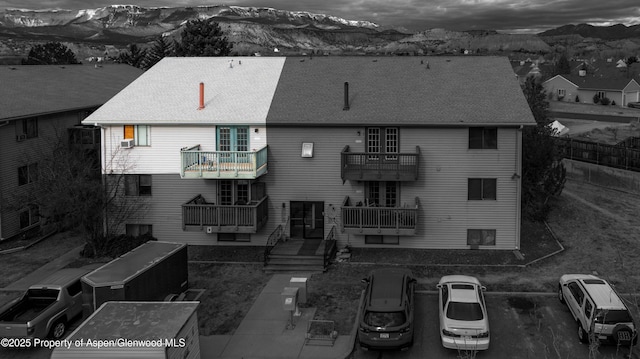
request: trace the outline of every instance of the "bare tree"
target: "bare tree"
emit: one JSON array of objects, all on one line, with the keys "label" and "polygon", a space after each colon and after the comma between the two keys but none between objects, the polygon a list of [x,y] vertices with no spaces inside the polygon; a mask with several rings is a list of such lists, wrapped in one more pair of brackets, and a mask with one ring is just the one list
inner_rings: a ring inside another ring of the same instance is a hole
[{"label": "bare tree", "polygon": [[22,161],[33,169],[33,182],[28,190],[17,191],[9,200],[10,207],[17,210],[28,207],[37,208],[41,221],[42,227],[61,231],[71,229],[77,229],[85,239],[84,256],[101,256],[110,252],[110,247],[116,245],[117,235],[127,221],[145,211],[147,206],[145,199],[125,195],[124,184],[126,178],[127,156],[115,151],[113,155],[124,170],[115,175],[101,175],[100,167],[99,152],[69,144],[66,128],[55,128],[51,139],[31,150]]}]

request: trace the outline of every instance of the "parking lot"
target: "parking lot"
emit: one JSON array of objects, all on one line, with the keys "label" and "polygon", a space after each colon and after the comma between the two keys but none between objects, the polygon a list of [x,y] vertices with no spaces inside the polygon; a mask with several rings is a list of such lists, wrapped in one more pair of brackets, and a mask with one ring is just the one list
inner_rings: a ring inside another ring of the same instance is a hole
[{"label": "parking lot", "polygon": [[[555,295],[510,295],[485,293],[491,333],[491,342],[489,350],[477,353],[477,358],[506,359],[522,358],[577,359],[589,358],[589,346],[578,342],[577,327],[569,310],[559,302]],[[438,299],[436,294],[416,294],[416,329],[413,347],[405,351],[363,351],[356,342],[353,359],[422,358],[440,359],[447,358],[474,358],[468,353],[459,353],[454,350],[444,349],[440,343],[438,311]],[[618,349],[614,346],[598,346],[599,354],[593,358],[629,358],[629,349]],[[638,358],[638,354],[634,354],[630,358]]]}]

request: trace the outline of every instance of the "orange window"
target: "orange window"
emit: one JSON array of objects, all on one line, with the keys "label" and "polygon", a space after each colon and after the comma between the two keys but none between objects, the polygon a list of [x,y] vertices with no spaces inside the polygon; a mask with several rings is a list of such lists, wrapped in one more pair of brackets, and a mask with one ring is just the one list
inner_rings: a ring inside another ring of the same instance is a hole
[{"label": "orange window", "polygon": [[125,125],[124,128],[124,139],[134,139],[134,125]]}]

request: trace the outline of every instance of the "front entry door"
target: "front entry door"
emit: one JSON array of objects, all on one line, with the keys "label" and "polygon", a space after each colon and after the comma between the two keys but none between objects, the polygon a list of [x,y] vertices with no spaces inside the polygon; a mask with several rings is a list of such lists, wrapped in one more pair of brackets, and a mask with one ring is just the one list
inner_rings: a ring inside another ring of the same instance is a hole
[{"label": "front entry door", "polygon": [[324,202],[291,201],[290,206],[290,232],[292,238],[315,239],[322,239],[324,236],[324,219],[323,214]]}]

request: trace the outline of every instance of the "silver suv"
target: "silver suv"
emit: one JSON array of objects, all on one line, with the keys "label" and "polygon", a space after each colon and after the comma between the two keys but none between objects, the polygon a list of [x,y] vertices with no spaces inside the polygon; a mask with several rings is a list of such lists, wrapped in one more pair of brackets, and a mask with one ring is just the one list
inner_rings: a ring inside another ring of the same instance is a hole
[{"label": "silver suv", "polygon": [[558,297],[561,302],[566,304],[578,324],[578,336],[581,342],[586,343],[592,340],[597,340],[625,346],[636,345],[638,338],[637,328],[629,310],[614,288],[606,281],[593,275],[575,274],[566,274],[560,278],[558,288]]}]

